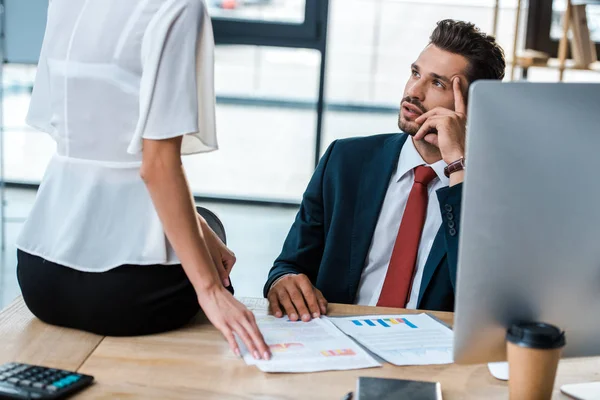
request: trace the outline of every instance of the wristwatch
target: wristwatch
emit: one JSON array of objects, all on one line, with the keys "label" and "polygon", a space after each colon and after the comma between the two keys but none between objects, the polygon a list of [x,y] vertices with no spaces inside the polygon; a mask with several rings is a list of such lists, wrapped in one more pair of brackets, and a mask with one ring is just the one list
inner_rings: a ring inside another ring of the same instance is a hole
[{"label": "wristwatch", "polygon": [[465,162],[465,158],[461,156],[461,158],[451,163],[446,167],[444,169],[444,173],[446,177],[450,177],[450,174],[463,170],[466,168]]}]

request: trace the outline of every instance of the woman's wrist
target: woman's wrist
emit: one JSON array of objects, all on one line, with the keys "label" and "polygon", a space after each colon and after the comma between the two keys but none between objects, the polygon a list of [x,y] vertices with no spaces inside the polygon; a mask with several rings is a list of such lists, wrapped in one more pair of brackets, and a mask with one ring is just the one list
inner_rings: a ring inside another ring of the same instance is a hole
[{"label": "woman's wrist", "polygon": [[217,276],[211,276],[210,279],[204,279],[200,280],[196,283],[192,282],[193,287],[198,295],[202,294],[212,293],[222,288],[223,286],[222,282],[221,282],[219,277],[215,274]]},{"label": "woman's wrist", "polygon": [[222,290],[226,290],[221,282],[217,281],[218,282],[213,282],[209,284],[202,285],[199,287],[195,287],[195,292],[196,290],[197,297],[209,298],[214,296]]}]

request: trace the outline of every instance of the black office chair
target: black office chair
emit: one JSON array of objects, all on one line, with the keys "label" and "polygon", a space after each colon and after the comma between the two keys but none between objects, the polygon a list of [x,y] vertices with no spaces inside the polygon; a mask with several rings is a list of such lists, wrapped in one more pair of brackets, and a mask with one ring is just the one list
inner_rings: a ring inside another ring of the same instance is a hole
[{"label": "black office chair", "polygon": [[209,226],[216,234],[221,240],[225,244],[227,244],[225,229],[220,219],[211,211],[203,207],[197,207],[197,212],[205,219]]},{"label": "black office chair", "polygon": [[[225,244],[227,244],[227,239],[225,230],[224,226],[219,218],[211,211],[203,207],[197,207],[197,211],[206,221],[209,226],[221,240]],[[232,284],[226,288],[234,295],[234,289]],[[229,281],[231,282],[231,277]]]}]

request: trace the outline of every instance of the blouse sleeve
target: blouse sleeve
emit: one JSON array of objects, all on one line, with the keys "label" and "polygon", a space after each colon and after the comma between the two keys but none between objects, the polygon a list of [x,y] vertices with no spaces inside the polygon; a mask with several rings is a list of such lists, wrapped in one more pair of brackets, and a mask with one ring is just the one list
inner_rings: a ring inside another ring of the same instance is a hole
[{"label": "blouse sleeve", "polygon": [[215,122],[214,63],[214,41],[210,18],[202,0],[173,0],[165,3],[153,18],[146,30],[142,45],[142,61],[143,69],[140,90],[140,112],[136,130],[128,148],[129,153],[136,154],[142,151],[143,138],[159,140],[183,136],[181,154],[192,154],[211,151],[218,149]]}]

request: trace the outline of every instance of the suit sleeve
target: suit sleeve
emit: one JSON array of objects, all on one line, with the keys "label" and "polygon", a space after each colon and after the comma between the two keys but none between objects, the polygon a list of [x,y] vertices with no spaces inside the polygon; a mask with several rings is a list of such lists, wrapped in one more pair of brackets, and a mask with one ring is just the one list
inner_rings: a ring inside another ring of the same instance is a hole
[{"label": "suit sleeve", "polygon": [[463,183],[450,187],[440,189],[437,192],[442,218],[442,228],[444,231],[444,236],[451,283],[455,290],[456,282],[458,259],[458,253],[460,226]]},{"label": "suit sleeve", "polygon": [[303,196],[299,211],[284,243],[282,251],[269,273],[267,282],[264,287],[264,296],[266,297],[271,286],[277,279],[287,274],[306,274],[314,285],[323,255],[325,241],[324,222],[323,183],[329,161],[337,142],[333,142],[323,156],[311,179]]}]

